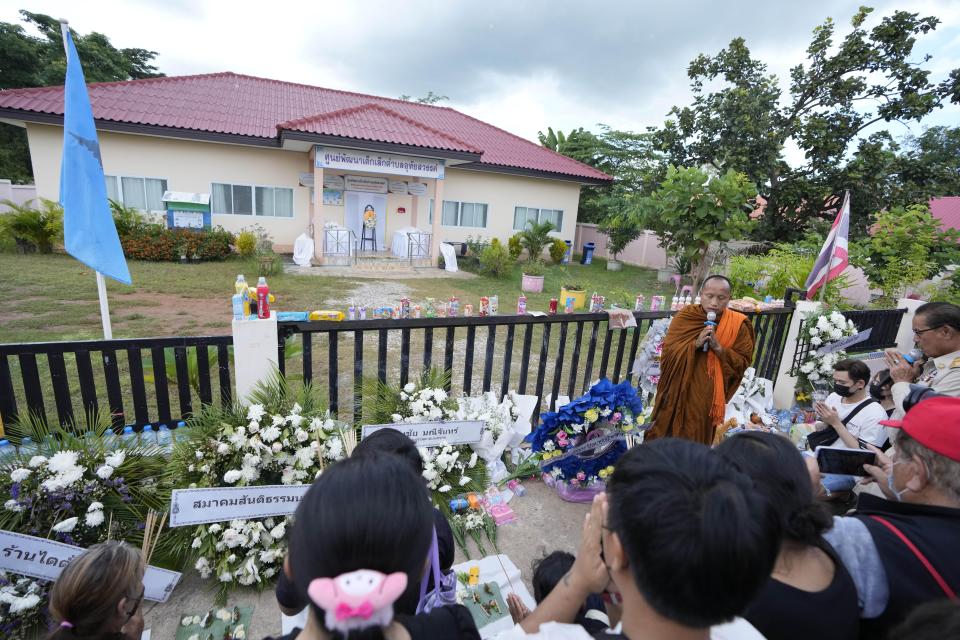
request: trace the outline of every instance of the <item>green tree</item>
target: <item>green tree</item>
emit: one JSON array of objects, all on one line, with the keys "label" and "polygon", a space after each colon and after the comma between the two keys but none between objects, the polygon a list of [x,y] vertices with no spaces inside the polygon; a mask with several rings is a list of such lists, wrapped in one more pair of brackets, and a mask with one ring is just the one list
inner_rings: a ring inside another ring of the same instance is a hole
[{"label": "green tree", "polygon": [[905,294],[907,289],[938,273],[947,265],[960,262],[960,249],[957,245],[958,233],[954,231],[944,232],[940,230],[938,221],[931,215],[926,205],[913,205],[882,211],[875,214],[870,236],[867,240],[851,246],[851,262],[862,268],[871,285],[882,289],[885,300],[894,302]]},{"label": "green tree", "polygon": [[[21,10],[23,21],[39,30],[40,36],[30,35],[18,24],[0,22],[0,89],[62,85],[65,77],[66,62],[60,25],[58,21],[47,15]],[[84,36],[71,31],[87,82],[118,81],[162,76],[152,64],[157,52],[137,48],[116,49],[104,34],[92,32]],[[0,178],[8,178],[18,183],[32,182],[32,170],[25,131],[19,127],[0,123]]]},{"label": "green tree", "polygon": [[[899,10],[883,18],[871,30],[863,26],[873,9],[862,7],[851,19],[851,29],[844,35],[837,34],[833,20],[828,18],[814,30],[806,61],[790,69],[789,95],[783,97],[779,84],[763,62],[753,58],[742,37],[714,56],[698,55],[687,69],[694,98],[691,106],[675,107],[663,127],[653,131],[657,146],[674,165],[711,166],[720,173],[731,169],[745,173],[756,185],[767,204],[759,229],[761,237],[775,239],[793,238],[808,218],[820,215],[834,206],[837,197],[855,176],[846,174],[844,159],[865,129],[879,122],[917,122],[948,100],[960,100],[960,69],[953,72],[937,85],[924,65],[930,56],[915,62],[913,52],[918,37],[936,29],[939,19]],[[852,198],[853,229],[865,229],[872,204]],[[783,148],[791,140],[804,152],[804,165],[792,168],[784,160]],[[863,170],[864,166],[852,166],[851,170]]]},{"label": "green tree", "polygon": [[712,242],[725,242],[743,237],[753,226],[746,213],[751,210],[756,188],[744,174],[729,170],[721,176],[711,178],[706,171],[695,168],[677,168],[670,166],[660,187],[642,202],[641,226],[656,232],[667,252],[690,260],[694,289],[706,274],[708,250]]}]

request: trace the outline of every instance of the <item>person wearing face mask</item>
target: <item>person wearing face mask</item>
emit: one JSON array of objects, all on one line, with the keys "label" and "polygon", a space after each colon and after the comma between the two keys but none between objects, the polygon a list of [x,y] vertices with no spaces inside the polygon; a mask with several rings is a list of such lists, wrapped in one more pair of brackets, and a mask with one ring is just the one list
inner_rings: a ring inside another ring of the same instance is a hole
[{"label": "person wearing face mask", "polygon": [[869,392],[871,396],[879,402],[887,414],[891,418],[896,408],[892,395],[892,389],[893,381],[887,368],[876,373],[870,382]]},{"label": "person wearing face mask", "polygon": [[[908,411],[902,420],[884,420],[883,424],[898,430],[895,453],[890,458],[877,450],[877,466],[865,465],[866,483],[875,482],[885,498],[866,493],[860,494],[856,510],[850,516],[834,517],[833,528],[823,535],[836,551],[855,581],[861,610],[861,637],[882,638],[918,605],[944,598],[956,598],[960,590],[960,556],[957,552],[957,542],[960,538],[960,428],[960,398],[936,397],[920,401]],[[819,482],[816,464],[808,465],[814,484]]]}]

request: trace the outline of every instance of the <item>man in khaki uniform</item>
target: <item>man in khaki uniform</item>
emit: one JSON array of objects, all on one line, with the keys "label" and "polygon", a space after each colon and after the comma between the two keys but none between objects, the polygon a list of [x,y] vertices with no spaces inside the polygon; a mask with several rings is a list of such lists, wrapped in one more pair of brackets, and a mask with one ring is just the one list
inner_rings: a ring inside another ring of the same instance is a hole
[{"label": "man in khaki uniform", "polygon": [[887,351],[886,358],[893,384],[892,395],[896,407],[894,417],[904,416],[903,401],[909,392],[909,384],[914,383],[929,386],[938,393],[960,398],[960,307],[951,303],[934,302],[925,304],[917,308],[912,323],[915,342],[927,359],[923,365],[912,365],[905,360],[902,355],[894,350]]}]

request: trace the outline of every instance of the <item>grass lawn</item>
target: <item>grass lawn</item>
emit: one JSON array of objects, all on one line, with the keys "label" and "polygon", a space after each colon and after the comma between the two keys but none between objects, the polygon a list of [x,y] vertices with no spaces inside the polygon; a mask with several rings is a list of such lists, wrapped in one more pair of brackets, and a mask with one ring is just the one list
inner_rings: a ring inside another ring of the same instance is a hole
[{"label": "grass lawn", "polygon": [[[256,281],[248,263],[238,260],[187,265],[130,261],[134,285],[129,287],[107,280],[114,334],[118,337],[225,334],[230,332],[230,299],[236,274],[244,271],[249,281]],[[94,273],[68,255],[0,255],[0,295],[7,303],[0,329],[0,342],[6,343],[100,338],[101,331]],[[572,264],[568,267],[548,267],[543,294],[528,294],[528,309],[546,311],[551,297],[559,297],[559,290],[569,276],[585,285],[588,296],[595,291],[631,308],[636,295],[673,295],[672,284],[658,285],[654,270],[625,266],[621,272],[607,272],[605,260],[597,260],[591,265]],[[476,309],[480,295],[499,295],[501,314],[514,313],[519,293],[522,267],[518,265],[502,280],[481,275],[467,280],[438,277],[390,281],[406,287],[415,302],[431,296],[439,301],[457,295],[463,304],[472,303]],[[279,298],[275,306],[278,310],[308,310],[324,308],[329,301],[350,299],[351,291],[371,291],[371,279],[281,274],[269,278],[271,290]],[[356,302],[395,303],[396,299],[369,299]]]}]

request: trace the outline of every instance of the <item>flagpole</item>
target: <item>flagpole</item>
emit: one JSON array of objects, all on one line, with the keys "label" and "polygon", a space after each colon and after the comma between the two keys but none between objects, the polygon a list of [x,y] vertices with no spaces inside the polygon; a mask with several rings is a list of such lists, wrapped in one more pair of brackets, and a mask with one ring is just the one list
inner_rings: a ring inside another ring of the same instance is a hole
[{"label": "flagpole", "polygon": [[[96,278],[101,318],[104,339],[109,340],[113,338],[105,280],[101,272],[96,271]],[[67,44],[69,25],[68,20],[60,18],[61,32],[65,53],[69,58],[69,50]]]}]

